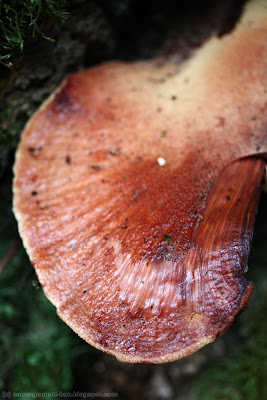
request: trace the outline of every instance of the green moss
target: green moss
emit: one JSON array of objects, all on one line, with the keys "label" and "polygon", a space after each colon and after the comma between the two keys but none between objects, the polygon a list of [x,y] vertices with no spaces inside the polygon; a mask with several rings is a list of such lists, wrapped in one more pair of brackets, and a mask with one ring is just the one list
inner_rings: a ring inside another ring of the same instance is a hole
[{"label": "green moss", "polygon": [[49,40],[54,40],[42,32],[39,27],[39,21],[41,22],[47,15],[53,15],[62,21],[66,16],[65,8],[66,0],[0,0],[0,63],[10,67],[12,64],[10,60],[15,49],[23,50],[24,40],[37,34]]},{"label": "green moss", "polygon": [[35,391],[48,390],[70,390],[72,382],[71,362],[75,352],[75,346],[73,346],[73,333],[57,316],[55,309],[45,297],[39,285],[22,247],[3,273],[0,291],[0,329],[2,333],[0,338],[1,358],[4,362],[0,362],[0,389],[7,389],[20,392],[31,390]]},{"label": "green moss", "polygon": [[253,306],[254,313],[246,325],[241,328],[240,333],[240,346],[236,348],[229,348],[230,355],[213,364],[212,368],[205,370],[194,383],[195,388],[198,395],[197,399],[214,400],[258,400],[266,398],[267,388],[266,382],[267,370],[267,321],[263,316],[267,315],[267,296],[264,297],[255,308]]}]

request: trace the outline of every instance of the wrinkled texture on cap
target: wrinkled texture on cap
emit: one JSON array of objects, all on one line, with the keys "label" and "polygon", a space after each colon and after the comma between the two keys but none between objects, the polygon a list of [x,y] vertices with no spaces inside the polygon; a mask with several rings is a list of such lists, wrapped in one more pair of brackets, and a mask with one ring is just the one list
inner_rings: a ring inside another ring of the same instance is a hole
[{"label": "wrinkled texture on cap", "polygon": [[125,361],[158,363],[178,359],[191,353],[221,335],[247,303],[253,286],[244,278],[264,166],[264,160],[248,157],[255,154],[263,156],[267,151],[266,104],[267,39],[266,20],[267,10],[260,2],[251,2],[234,32],[220,39],[212,38],[186,62],[179,64],[174,58],[132,63],[110,63],[70,75],[32,118],[25,129],[16,155],[14,189],[14,211],[19,223],[20,234],[46,294],[56,307],[60,317],[89,343]]}]

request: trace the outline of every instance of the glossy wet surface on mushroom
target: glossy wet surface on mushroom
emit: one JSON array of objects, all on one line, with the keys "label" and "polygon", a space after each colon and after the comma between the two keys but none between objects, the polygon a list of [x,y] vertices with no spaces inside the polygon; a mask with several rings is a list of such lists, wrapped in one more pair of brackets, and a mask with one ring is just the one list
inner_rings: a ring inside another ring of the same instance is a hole
[{"label": "glossy wet surface on mushroom", "polygon": [[[46,294],[57,307],[59,316],[88,342],[115,355],[122,360],[137,362],[164,362],[187,355],[222,334],[249,299],[253,287],[244,277],[264,166],[262,155],[266,150],[266,125],[264,118],[266,103],[266,40],[266,29],[260,15],[253,26],[251,12],[233,34],[222,39],[212,39],[183,66],[173,59],[131,64],[111,63],[71,75],[31,120],[26,128],[17,154],[14,207],[23,240]],[[259,158],[248,157],[258,153]]]}]

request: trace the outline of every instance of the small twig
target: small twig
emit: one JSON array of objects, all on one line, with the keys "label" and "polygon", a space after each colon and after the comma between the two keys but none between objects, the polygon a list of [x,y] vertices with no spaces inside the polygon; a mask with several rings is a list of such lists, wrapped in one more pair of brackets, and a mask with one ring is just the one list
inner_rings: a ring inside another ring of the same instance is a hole
[{"label": "small twig", "polygon": [[4,269],[8,264],[13,257],[17,252],[20,247],[21,247],[22,243],[20,239],[17,239],[12,245],[3,258],[0,262],[0,275]]},{"label": "small twig", "polygon": [[267,193],[267,165],[265,168],[264,177],[263,175],[262,189],[264,193]]}]

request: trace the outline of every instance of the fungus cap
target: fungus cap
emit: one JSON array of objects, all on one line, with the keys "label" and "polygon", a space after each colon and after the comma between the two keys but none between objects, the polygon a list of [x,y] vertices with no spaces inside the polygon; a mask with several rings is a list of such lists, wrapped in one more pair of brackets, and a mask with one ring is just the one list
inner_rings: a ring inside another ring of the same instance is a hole
[{"label": "fungus cap", "polygon": [[122,361],[159,363],[174,360],[190,354],[222,334],[248,302],[254,285],[246,280],[247,262],[267,150],[266,107],[267,34],[266,23],[267,12],[262,3],[254,1],[249,3],[236,29],[220,39],[213,37],[188,60],[180,64],[174,57],[134,63],[109,63],[70,75],[29,121],[24,131],[16,154],[14,187],[14,210],[23,242],[47,296],[57,308],[58,315],[76,332],[90,344],[115,356]]}]

